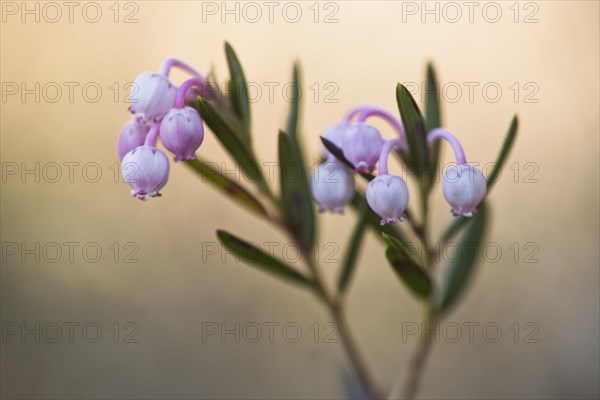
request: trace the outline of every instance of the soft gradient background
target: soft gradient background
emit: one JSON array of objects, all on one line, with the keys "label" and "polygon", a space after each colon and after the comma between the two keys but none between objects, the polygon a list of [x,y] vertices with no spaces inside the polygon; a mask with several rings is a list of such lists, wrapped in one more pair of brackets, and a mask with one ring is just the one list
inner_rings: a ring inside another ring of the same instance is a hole
[{"label": "soft gradient background", "polygon": [[[599,217],[598,213],[599,85],[599,4],[594,1],[536,1],[538,23],[515,23],[511,2],[499,2],[503,15],[497,24],[484,21],[481,2],[470,23],[466,6],[458,23],[403,15],[402,1],[335,1],[337,24],[314,23],[313,2],[298,2],[303,14],[298,24],[284,21],[281,2],[271,23],[262,2],[262,19],[255,23],[219,15],[203,17],[202,1],[135,1],[126,10],[121,2],[119,20],[137,7],[137,23],[114,23],[111,2],[97,2],[103,13],[97,24],[84,21],[81,2],[70,24],[66,7],[58,23],[9,15],[4,1],[1,34],[1,153],[4,173],[9,166],[62,165],[62,176],[55,184],[31,175],[2,175],[1,242],[23,244],[79,242],[72,263],[65,252],[56,264],[4,253],[1,268],[1,318],[6,330],[10,323],[80,323],[70,344],[66,326],[58,343],[13,334],[1,342],[1,394],[3,398],[334,398],[358,395],[347,360],[337,344],[323,342],[328,316],[309,294],[288,286],[245,265],[217,255],[203,257],[203,244],[216,241],[215,229],[223,228],[260,243],[280,242],[279,255],[286,240],[267,224],[239,209],[181,165],[174,165],[163,197],[143,203],[130,198],[128,186],[114,178],[117,134],[128,118],[125,85],[143,70],[156,70],[164,58],[176,55],[206,72],[213,65],[221,81],[227,74],[222,45],[227,39],[237,51],[249,80],[263,87],[263,96],[252,103],[256,149],[263,161],[276,161],[276,130],[284,125],[288,104],[281,92],[295,59],[301,60],[305,85],[303,129],[306,148],[317,160],[320,131],[356,103],[374,103],[395,110],[394,88],[397,82],[422,82],[425,63],[433,59],[443,82],[464,89],[459,101],[444,103],[445,125],[460,137],[469,158],[482,163],[494,161],[513,114],[518,112],[521,122],[518,141],[502,178],[492,193],[493,221],[489,237],[504,251],[499,262],[481,264],[471,291],[446,322],[497,323],[504,329],[498,343],[488,343],[477,329],[474,342],[469,344],[467,327],[458,343],[441,340],[434,348],[422,385],[422,398],[599,398]],[[348,301],[351,324],[382,384],[388,387],[404,369],[417,337],[402,343],[402,323],[420,321],[420,305],[398,281],[386,263],[380,242],[369,232]],[[273,344],[264,337],[257,343],[210,337],[203,344],[201,331],[207,322],[234,324],[298,323],[304,331],[298,343],[288,343],[277,329]],[[325,215],[321,221],[321,261],[332,251],[326,243],[340,246],[333,258],[341,259],[355,216],[350,212],[344,217]],[[62,98],[53,104],[51,90],[36,103],[34,96],[7,95],[7,81],[33,88],[55,82],[63,88]],[[433,196],[434,229],[438,234],[451,218],[439,188]],[[224,163],[223,151],[209,133],[199,152],[204,158]],[[103,328],[99,343],[86,343],[80,328],[91,321]],[[82,259],[81,247],[94,242],[103,250],[101,260],[93,264]],[[496,82],[504,92],[496,104],[485,100],[480,89],[488,82]],[[97,103],[85,100],[80,89],[87,83],[96,83],[103,91]],[[138,264],[123,263],[125,243],[136,242]],[[523,343],[526,322],[538,324],[537,343]],[[138,343],[123,343],[126,322],[136,323]],[[524,263],[527,242],[538,244],[537,263]],[[327,82],[337,85],[336,104],[323,101]],[[536,103],[525,103],[527,82],[537,85]],[[535,163],[537,183],[527,183],[525,163]],[[85,163],[98,163],[102,175],[94,184],[95,164],[82,176]],[[280,83],[271,102],[264,82]],[[71,103],[65,82],[79,83]],[[120,323],[119,343],[114,343],[110,325]],[[520,21],[535,8],[519,3]],[[310,326],[318,322],[321,338],[315,344]],[[65,162],[78,163],[71,183]],[[122,248],[116,263],[110,247],[115,241]],[[334,278],[336,263],[323,263],[329,277]],[[519,322],[520,339],[516,344],[510,326]],[[479,83],[470,102],[466,82]],[[516,81],[521,90],[516,102],[510,88]],[[306,87],[316,84],[321,91],[318,99]],[[320,20],[333,9],[320,4]],[[522,248],[515,263],[512,243]],[[115,81],[121,88],[117,101],[113,98]]]}]

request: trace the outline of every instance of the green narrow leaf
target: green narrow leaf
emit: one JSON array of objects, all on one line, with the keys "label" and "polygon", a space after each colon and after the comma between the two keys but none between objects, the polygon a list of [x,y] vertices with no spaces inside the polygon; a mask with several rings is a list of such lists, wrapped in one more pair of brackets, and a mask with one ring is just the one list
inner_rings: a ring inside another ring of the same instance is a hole
[{"label": "green narrow leaf", "polygon": [[[515,140],[518,128],[518,117],[515,115],[512,120],[501,150],[497,159],[493,170],[487,180],[487,186],[486,199],[489,194],[492,187],[495,183],[495,181],[505,162]],[[461,231],[461,230],[470,219],[463,216],[459,216],[448,227],[442,236],[442,242],[444,243],[448,241]]]},{"label": "green narrow leaf", "polygon": [[442,236],[442,243],[446,243],[458,234],[470,219],[466,217],[462,216],[457,216],[459,217],[454,218],[452,222],[446,229]]},{"label": "green narrow leaf", "polygon": [[[425,99],[425,110],[426,132],[429,133],[434,129],[442,126],[441,117],[441,109],[439,87],[439,82],[436,75],[435,70],[432,64],[428,62],[426,74]],[[434,183],[438,165],[441,146],[442,141],[437,140],[433,145],[430,153],[431,157],[428,174],[430,178],[428,182],[430,187]]]},{"label": "green narrow leaf", "polygon": [[417,263],[410,255],[404,245],[399,241],[393,237],[383,233],[382,236],[386,244],[386,258],[396,273],[400,277],[413,293],[419,297],[426,299],[430,296],[432,289],[432,282],[427,271]]},{"label": "green narrow leaf", "polygon": [[231,95],[232,105],[236,113],[242,121],[245,144],[250,144],[251,142],[250,134],[251,130],[251,122],[250,105],[247,82],[240,62],[235,52],[229,43],[225,42],[225,52],[230,74],[229,89]]},{"label": "green narrow leaf", "polygon": [[435,70],[432,64],[428,62],[426,74],[425,99],[425,110],[426,130],[429,132],[434,129],[442,126],[441,123],[441,109],[439,87],[439,82],[437,78]]},{"label": "green narrow leaf", "polygon": [[315,240],[316,225],[315,220],[315,216],[307,172],[301,157],[301,152],[296,142],[286,133],[280,130],[278,139],[279,155],[280,173],[281,195],[286,222],[298,241],[303,245],[305,250],[312,248]]},{"label": "green narrow leaf", "polygon": [[363,240],[367,224],[367,217],[368,207],[365,200],[362,205],[359,211],[359,216],[346,249],[346,252],[338,280],[338,290],[341,294],[345,292],[352,277]]},{"label": "green narrow leaf", "polygon": [[242,143],[235,130],[227,121],[220,112],[213,107],[206,99],[199,98],[197,103],[199,112],[203,120],[213,132],[229,154],[233,157],[240,167],[245,171],[246,175],[258,183],[263,190],[267,186],[260,167],[249,147]]},{"label": "green narrow leaf", "polygon": [[296,62],[293,67],[292,85],[292,89],[291,104],[290,111],[288,116],[286,132],[295,140],[297,141],[297,135],[299,122],[300,108],[300,90],[301,85],[300,80],[299,66]]},{"label": "green narrow leaf", "polygon": [[448,312],[463,293],[469,282],[481,253],[481,249],[488,220],[488,214],[487,205],[484,201],[479,207],[478,213],[470,220],[458,246],[460,250],[455,261],[450,264],[447,271],[439,301],[439,308],[441,312]]},{"label": "green narrow leaf", "polygon": [[352,170],[356,169],[355,168],[353,164],[345,158],[343,151],[332,142],[324,137],[321,136],[320,138],[322,142],[326,149],[330,152],[340,161],[346,165]]},{"label": "green narrow leaf", "polygon": [[506,160],[511,149],[517,134],[518,126],[518,117],[515,115],[512,120],[508,131],[504,141],[500,152],[497,158],[496,163],[492,172],[488,178],[487,183],[487,188],[488,192],[495,183],[496,179],[502,168]]},{"label": "green narrow leaf", "polygon": [[255,213],[262,216],[267,216],[267,212],[261,203],[248,191],[242,186],[221,173],[215,166],[215,164],[196,158],[197,159],[186,161],[185,164],[189,167],[218,189],[219,189],[235,201]]},{"label": "green narrow leaf", "polygon": [[428,150],[426,138],[425,121],[416,102],[406,87],[398,82],[396,90],[396,99],[400,113],[405,129],[410,153],[408,167],[415,171],[419,177],[422,177],[428,164]]},{"label": "green narrow leaf", "polygon": [[283,262],[265,253],[259,248],[223,230],[217,230],[217,235],[222,244],[229,250],[233,252],[243,260],[252,265],[264,271],[294,283],[298,284],[311,286],[313,284],[305,276]]},{"label": "green narrow leaf", "polygon": [[[334,143],[323,137],[320,137],[322,142],[328,151],[330,151],[336,158],[347,166],[352,170],[354,170],[354,167],[345,157],[342,150],[334,144]],[[376,178],[372,174],[366,173],[360,173],[359,175],[365,179],[368,182]]]}]

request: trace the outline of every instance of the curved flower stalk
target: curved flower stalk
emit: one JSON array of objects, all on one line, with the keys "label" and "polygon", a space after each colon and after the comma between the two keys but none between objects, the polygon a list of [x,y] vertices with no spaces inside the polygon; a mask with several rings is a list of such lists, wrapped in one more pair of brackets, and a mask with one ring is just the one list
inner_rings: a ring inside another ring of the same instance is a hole
[{"label": "curved flower stalk", "polygon": [[449,142],[454,151],[457,165],[453,166],[444,173],[442,187],[444,196],[451,206],[451,212],[453,216],[459,216],[472,217],[477,211],[476,207],[484,197],[486,193],[486,181],[482,172],[472,165],[468,164],[462,146],[455,136],[447,130],[442,128],[438,128],[431,131],[427,137],[430,147],[435,140],[443,139]]},{"label": "curved flower stalk", "polygon": [[407,185],[403,179],[396,175],[388,174],[388,159],[390,151],[394,148],[400,148],[402,144],[401,139],[390,139],[385,142],[380,155],[379,164],[379,175],[368,184],[366,192],[367,201],[372,210],[380,216],[382,225],[394,223],[405,219],[405,211],[408,204],[409,196]]},{"label": "curved flower stalk", "polygon": [[[400,152],[401,160],[413,171],[424,171],[437,164],[437,157],[430,156],[440,139],[448,142],[455,152],[456,164],[445,171],[442,192],[456,217],[441,237],[441,244],[459,236],[458,243],[469,243],[470,249],[462,254],[476,254],[483,240],[489,211],[486,198],[506,159],[516,134],[517,120],[515,116],[493,172],[487,182],[481,171],[468,163],[462,146],[454,135],[440,127],[439,96],[436,92],[437,82],[432,67],[428,67],[426,92],[435,94],[425,99],[425,119],[412,95],[399,83],[396,89],[399,117],[380,107],[365,105],[351,108],[340,121],[323,130],[324,160],[312,173],[307,168],[298,133],[299,101],[292,102],[285,131],[277,135],[280,187],[276,196],[264,176],[252,147],[251,112],[245,75],[235,52],[227,43],[225,49],[232,84],[223,101],[215,105],[206,91],[208,82],[195,69],[176,59],[166,59],[157,74],[144,73],[140,81],[139,103],[131,110],[136,116],[120,132],[118,148],[125,180],[131,187],[133,196],[142,199],[159,196],[168,179],[169,163],[167,155],[157,147],[159,140],[167,150],[238,204],[279,229],[296,244],[306,268],[301,270],[224,230],[217,230],[217,236],[223,245],[250,265],[312,293],[328,311],[337,328],[341,342],[366,397],[370,399],[414,398],[435,333],[417,344],[414,354],[408,362],[408,372],[396,384],[380,385],[350,328],[346,311],[346,299],[367,229],[374,230],[384,246],[385,255],[392,269],[410,292],[422,302],[425,308],[425,327],[435,332],[438,322],[447,315],[464,293],[477,260],[473,256],[461,256],[449,264],[444,278],[434,284],[433,275],[435,250],[430,239],[428,200],[433,183],[414,173],[416,196],[410,194],[405,179],[389,172],[389,156],[392,151]],[[349,238],[334,286],[323,274],[317,259],[318,214],[314,211],[314,202],[319,210],[340,213],[346,207],[358,210],[358,218]],[[205,123],[243,173],[255,177],[249,183],[239,184],[194,155],[203,141]],[[379,130],[368,122],[373,118],[382,118],[395,131],[395,137],[384,140]],[[192,76],[177,88],[167,80],[172,68],[178,68]],[[292,82],[299,94],[300,73],[295,65]],[[416,239],[424,254],[410,254]],[[356,182],[357,176],[368,181],[364,192]],[[416,206],[408,203],[413,196],[421,200]],[[198,94],[202,95],[193,105],[189,101]],[[415,207],[419,209],[421,218],[415,219]],[[406,219],[408,224],[393,224]],[[417,163],[414,169],[407,162]]]}]

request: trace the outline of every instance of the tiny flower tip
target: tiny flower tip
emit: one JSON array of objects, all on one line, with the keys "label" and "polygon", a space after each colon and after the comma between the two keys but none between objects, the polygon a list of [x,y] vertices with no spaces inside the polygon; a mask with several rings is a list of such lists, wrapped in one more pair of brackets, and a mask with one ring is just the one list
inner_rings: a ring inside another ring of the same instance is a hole
[{"label": "tiny flower tip", "polygon": [[363,161],[359,161],[355,166],[355,171],[359,173],[369,173],[373,172],[374,168],[375,167],[370,166],[365,162]]},{"label": "tiny flower tip", "polygon": [[184,161],[188,161],[196,159],[196,155],[194,153],[193,155],[187,156],[177,156],[177,155],[173,157],[174,162]]}]

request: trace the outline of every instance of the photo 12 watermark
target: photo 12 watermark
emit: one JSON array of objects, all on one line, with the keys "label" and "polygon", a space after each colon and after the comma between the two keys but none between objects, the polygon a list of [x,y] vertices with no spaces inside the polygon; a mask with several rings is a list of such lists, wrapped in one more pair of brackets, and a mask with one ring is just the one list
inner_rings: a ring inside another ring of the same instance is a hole
[{"label": "photo 12 watermark", "polygon": [[2,1],[1,6],[1,20],[3,24],[21,23],[19,24],[36,23],[56,24],[63,23],[73,24],[78,23],[94,24],[106,21],[125,24],[139,24],[140,4],[144,2],[123,1]]},{"label": "photo 12 watermark", "polygon": [[140,328],[136,322],[117,322],[103,323],[95,321],[44,321],[6,321],[1,323],[1,339],[2,343],[84,343],[94,344],[99,343],[121,343],[128,344],[139,343],[139,336]]},{"label": "photo 12 watermark", "polygon": [[201,343],[268,343],[272,344],[277,343],[297,343],[302,341],[306,342],[331,344],[330,343],[339,343],[337,324],[329,322],[322,323],[316,322],[308,324],[291,321],[282,322],[274,321],[263,321],[259,322],[253,321],[246,322],[234,321],[203,321],[201,325]]},{"label": "photo 12 watermark", "polygon": [[1,242],[1,263],[7,265],[28,264],[51,264],[64,263],[71,264],[78,263],[95,264],[99,262],[119,264],[136,264],[140,262],[138,255],[140,248],[139,243],[131,241],[125,242],[101,243],[93,241],[84,242],[78,241],[50,241],[46,242],[5,241]]},{"label": "photo 12 watermark", "polygon": [[502,21],[508,21],[513,23],[532,24],[539,23],[540,9],[540,3],[529,1],[525,2],[521,1],[430,1],[401,1],[401,23],[411,22],[430,23],[444,23],[448,24],[467,23],[471,24],[476,23],[496,24]]},{"label": "photo 12 watermark", "polygon": [[294,24],[305,21],[317,24],[336,24],[340,22],[340,7],[343,2],[323,1],[264,1],[260,2],[254,1],[201,1],[201,23],[217,22],[224,23],[244,23],[248,24],[267,23],[271,24],[280,23]]}]

